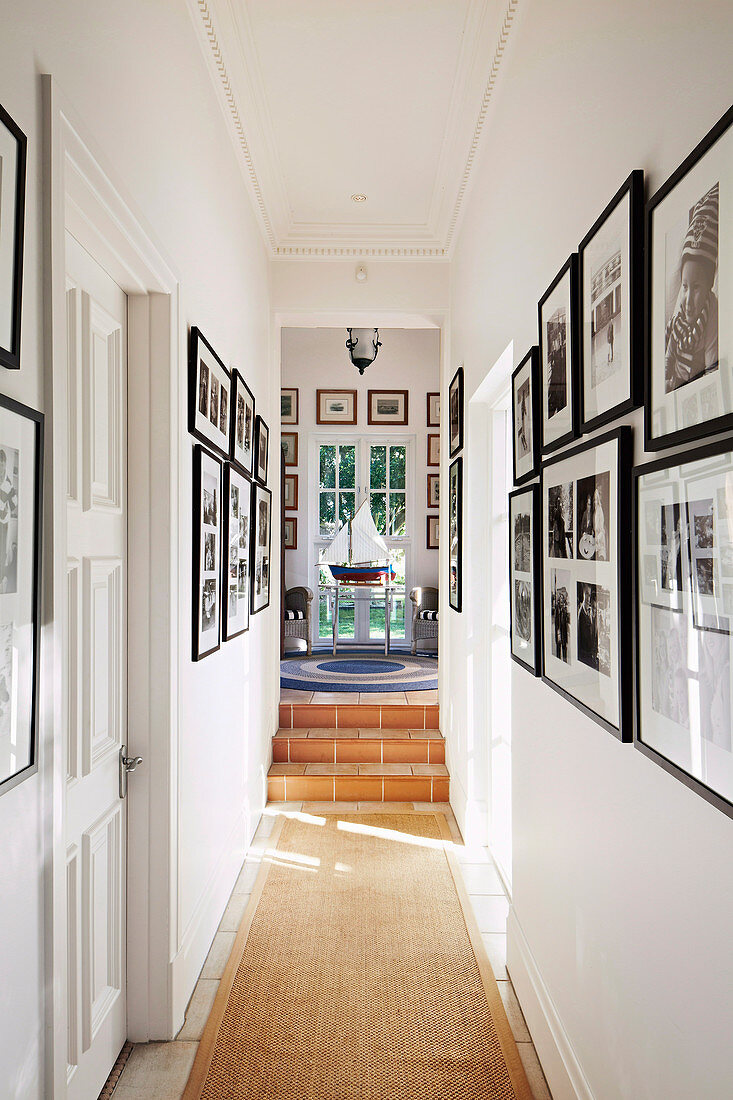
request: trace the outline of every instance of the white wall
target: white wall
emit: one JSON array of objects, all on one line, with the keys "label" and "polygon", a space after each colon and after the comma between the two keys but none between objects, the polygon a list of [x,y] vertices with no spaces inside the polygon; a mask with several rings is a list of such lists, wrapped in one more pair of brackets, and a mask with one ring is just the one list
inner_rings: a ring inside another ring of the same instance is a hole
[{"label": "white wall", "polygon": [[[512,672],[513,804],[513,908],[510,922],[509,965],[555,1097],[592,1096],[599,1100],[689,1100],[733,1095],[733,1046],[730,1041],[733,907],[733,823],[628,745],[623,745],[515,664]],[[457,363],[465,364],[467,400],[512,339],[518,361],[537,339],[537,300],[631,169],[644,168],[651,195],[732,102],[730,58],[733,9],[717,2],[600,5],[568,0],[551,5],[528,1],[520,5],[486,127],[483,159],[478,163],[456,250],[452,275],[451,345],[444,386]],[[441,662],[450,705],[441,707],[452,775],[465,783],[469,763],[460,731],[465,724],[466,672],[475,642],[466,633],[466,619],[443,607]],[[485,552],[466,520],[467,553],[477,562]],[[467,440],[467,477],[478,476],[476,441]],[[641,416],[635,414],[636,457],[641,460]],[[577,1082],[575,1091],[558,1053],[560,1049]]]},{"label": "white wall", "polygon": [[[4,3],[0,54],[0,100],[28,136],[28,177],[21,372],[2,371],[0,390],[38,408],[43,406],[44,336],[43,236],[45,187],[40,73],[51,72],[166,254],[182,283],[183,325],[199,324],[226,363],[239,365],[254,392],[259,410],[274,424],[278,408],[278,385],[270,369],[269,267],[257,226],[246,202],[240,174],[185,5],[137,0],[70,0],[62,5],[31,0],[23,5]],[[235,865],[260,806],[276,703],[277,591],[271,609],[253,618],[250,632],[197,665],[190,661],[191,449],[182,406],[180,441],[180,723],[173,735],[178,795],[178,848],[172,871],[173,914],[172,952],[186,955],[177,981],[181,1012],[187,998],[186,984],[203,956],[209,931],[216,927]],[[41,774],[0,798],[0,1083],[0,1093],[22,1100],[50,1094],[44,1079],[44,859],[48,859],[49,824]]]},{"label": "white wall", "polygon": [[[297,427],[283,426],[283,431],[297,431],[299,439],[299,466],[286,471],[298,474],[299,509],[285,513],[298,519],[298,549],[286,551],[286,586],[305,585],[313,588],[314,578],[308,571],[309,545],[309,520],[317,515],[316,495],[318,484],[312,485],[311,442],[313,435],[329,435],[341,439],[353,439],[357,436],[410,438],[414,455],[410,544],[412,571],[408,584],[436,586],[438,579],[438,551],[426,548],[427,473],[438,473],[437,468],[427,468],[427,435],[440,429],[427,427],[426,393],[439,391],[440,381],[440,331],[436,329],[380,329],[381,348],[374,362],[361,377],[348,360],[345,328],[283,328],[282,333],[282,385],[299,389],[299,423]],[[343,387],[357,390],[357,426],[317,425],[316,390]],[[402,427],[368,425],[368,389],[408,389],[408,426]],[[409,600],[406,614],[411,615]],[[359,484],[367,484],[363,476]],[[314,525],[311,536],[317,535]]]}]

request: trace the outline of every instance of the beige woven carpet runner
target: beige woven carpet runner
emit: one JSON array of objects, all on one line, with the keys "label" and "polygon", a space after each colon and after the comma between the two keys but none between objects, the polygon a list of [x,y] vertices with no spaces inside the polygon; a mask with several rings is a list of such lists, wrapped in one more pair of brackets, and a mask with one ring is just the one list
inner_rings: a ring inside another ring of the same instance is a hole
[{"label": "beige woven carpet runner", "polygon": [[274,832],[194,1063],[183,1100],[519,1100],[531,1100],[531,1093],[458,871],[443,815],[354,814],[283,820]]}]

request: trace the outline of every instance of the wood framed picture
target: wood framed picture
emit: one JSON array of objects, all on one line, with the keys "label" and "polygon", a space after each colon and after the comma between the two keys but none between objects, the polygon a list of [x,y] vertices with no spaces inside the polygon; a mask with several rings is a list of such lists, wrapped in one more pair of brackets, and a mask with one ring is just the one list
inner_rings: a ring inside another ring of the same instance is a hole
[{"label": "wood framed picture", "polygon": [[297,535],[297,518],[293,517],[285,517],[283,527],[283,545],[286,550],[292,550],[297,549],[298,544]]},{"label": "wood framed picture", "polygon": [[427,392],[427,427],[440,427],[440,392]]},{"label": "wood framed picture", "polygon": [[238,370],[234,369],[231,376],[232,394],[232,416],[230,456],[232,461],[251,478],[253,478],[255,422],[255,402],[254,397]]},{"label": "wood framed picture", "polygon": [[297,388],[281,388],[281,424],[297,425],[299,421],[299,392]]},{"label": "wood framed picture", "polygon": [[220,649],[221,565],[221,534],[222,524],[221,507],[222,465],[221,460],[197,443],[193,452],[193,575],[194,591],[192,602],[193,611],[192,656],[195,662]]},{"label": "wood framed picture", "polygon": [[318,389],[316,393],[317,424],[332,424],[355,425],[357,421],[357,390],[328,390]]},{"label": "wood framed picture", "polygon": [[527,354],[514,371],[512,377],[513,468],[514,483],[518,485],[539,474],[540,451],[539,442],[539,428],[541,412],[539,378],[539,348],[535,345]]},{"label": "wood framed picture", "polygon": [[733,250],[733,217],[727,200],[733,186],[733,110],[732,106],[646,205],[646,259],[647,345],[645,349],[645,449],[655,450],[733,429]]},{"label": "wood framed picture", "polygon": [[0,365],[10,369],[20,369],[21,314],[27,143],[26,137],[8,113],[0,105],[0,228]]},{"label": "wood framed picture", "polygon": [[231,640],[249,629],[250,597],[249,565],[250,561],[250,534],[251,484],[232,464],[224,463],[223,499],[225,503],[223,514],[224,526],[223,534],[222,577],[222,632],[224,640]]},{"label": "wood framed picture", "polygon": [[190,333],[189,362],[189,432],[224,457],[229,459],[231,443],[230,418],[231,410],[231,375],[199,329],[193,326]]},{"label": "wood framed picture", "polygon": [[582,433],[595,429],[616,419],[642,403],[643,309],[643,226],[644,176],[642,170],[634,170],[621,186],[579,246],[580,386],[580,412]]},{"label": "wood framed picture", "polygon": [[252,488],[252,527],[253,531],[252,546],[251,575],[252,588],[251,613],[255,614],[269,606],[271,578],[271,509],[272,495],[270,490],[254,482]]},{"label": "wood framed picture", "polygon": [[255,423],[255,478],[263,484],[267,483],[269,452],[269,429],[266,423],[260,415],[257,415]]},{"label": "wood framed picture", "polygon": [[439,516],[426,515],[426,549],[439,549]]},{"label": "wood framed picture", "polygon": [[512,659],[536,676],[541,673],[541,607],[541,539],[539,516],[540,490],[537,484],[518,489],[509,494],[509,587],[510,609],[510,651]]},{"label": "wood framed picture", "polygon": [[298,510],[298,484],[299,478],[298,474],[286,474],[284,480],[284,506],[286,510]]},{"label": "wood framed picture", "polygon": [[434,433],[427,436],[427,461],[426,463],[428,467],[439,467],[440,463],[440,433]]},{"label": "wood framed picture", "polygon": [[[0,396],[0,794],[5,793],[38,770],[38,753],[42,506],[43,473],[44,419],[42,414],[4,396]],[[77,587],[78,601],[82,591]],[[77,586],[81,579],[77,571]]]},{"label": "wood framed picture", "polygon": [[298,448],[298,432],[283,432],[281,435],[281,446],[284,465],[287,467],[297,467],[299,463]]},{"label": "wood framed picture", "polygon": [[621,741],[632,740],[631,586],[628,582],[628,564],[631,559],[630,520],[630,476],[632,436],[630,427],[621,427],[544,463],[542,470],[542,580],[543,680]]},{"label": "wood framed picture", "polygon": [[449,604],[457,613],[462,611],[462,535],[463,513],[463,483],[462,456],[451,462],[449,471],[448,525],[449,531]]},{"label": "wood framed picture", "polygon": [[440,474],[427,474],[427,508],[435,508],[439,507],[439,488]]},{"label": "wood framed picture", "polygon": [[368,425],[408,425],[408,390],[388,390],[384,391],[368,390]]},{"label": "wood framed picture", "polygon": [[579,420],[578,380],[579,351],[578,328],[578,256],[574,253],[567,260],[541,299],[538,306],[539,334],[540,338],[541,446],[543,455],[553,451],[577,437]]},{"label": "wood framed picture", "polygon": [[463,447],[464,437],[464,372],[462,366],[457,369],[449,387],[449,454],[452,458]]}]

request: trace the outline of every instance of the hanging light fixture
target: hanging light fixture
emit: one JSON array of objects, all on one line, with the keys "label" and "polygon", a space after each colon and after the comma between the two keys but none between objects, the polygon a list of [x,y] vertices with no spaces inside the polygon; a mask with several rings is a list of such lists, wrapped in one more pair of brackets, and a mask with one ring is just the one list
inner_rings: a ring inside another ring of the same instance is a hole
[{"label": "hanging light fixture", "polygon": [[349,351],[351,361],[362,376],[367,367],[377,358],[378,350],[381,345],[378,329],[367,329],[347,328],[349,336],[346,342],[346,346]]}]

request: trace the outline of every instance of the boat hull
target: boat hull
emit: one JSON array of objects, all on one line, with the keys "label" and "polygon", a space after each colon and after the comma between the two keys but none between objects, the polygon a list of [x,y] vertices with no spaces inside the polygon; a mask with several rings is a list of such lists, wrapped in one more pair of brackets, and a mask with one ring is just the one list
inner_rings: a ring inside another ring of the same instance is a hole
[{"label": "boat hull", "polygon": [[383,584],[388,583],[394,579],[394,571],[391,566],[367,567],[355,567],[330,565],[329,568],[334,579],[337,583],[362,584]]}]

